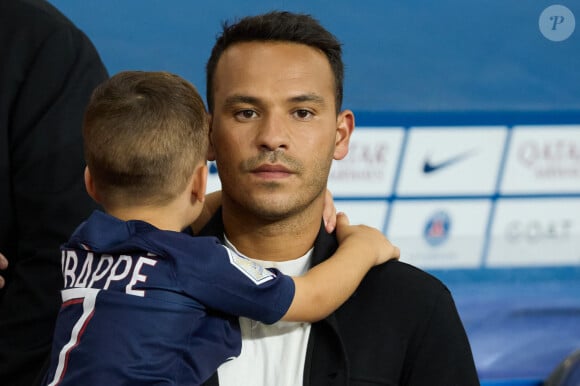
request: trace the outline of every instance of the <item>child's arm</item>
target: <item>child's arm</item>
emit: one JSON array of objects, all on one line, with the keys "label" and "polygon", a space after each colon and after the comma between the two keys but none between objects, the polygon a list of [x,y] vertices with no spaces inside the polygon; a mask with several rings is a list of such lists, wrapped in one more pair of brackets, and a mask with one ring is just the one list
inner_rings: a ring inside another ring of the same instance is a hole
[{"label": "child's arm", "polygon": [[327,316],[336,309],[352,295],[370,268],[394,258],[399,258],[400,254],[399,248],[391,244],[388,240],[379,230],[364,225],[350,226],[346,215],[340,213],[337,217],[336,225],[339,247],[333,256],[324,262],[312,268],[303,276],[293,277],[296,289],[294,298],[287,312],[282,319],[290,321],[301,321],[314,322]]}]

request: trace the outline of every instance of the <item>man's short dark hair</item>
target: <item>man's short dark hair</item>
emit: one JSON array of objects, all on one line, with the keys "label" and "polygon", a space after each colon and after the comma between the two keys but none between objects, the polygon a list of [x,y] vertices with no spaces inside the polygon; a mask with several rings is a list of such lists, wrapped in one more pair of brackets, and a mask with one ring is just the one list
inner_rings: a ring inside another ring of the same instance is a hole
[{"label": "man's short dark hair", "polygon": [[245,17],[232,24],[225,22],[222,26],[222,33],[217,39],[206,66],[206,97],[209,111],[213,112],[214,105],[213,94],[213,82],[218,61],[225,50],[236,43],[257,41],[258,42],[276,41],[303,44],[320,50],[327,58],[334,74],[335,84],[335,98],[337,114],[340,110],[342,105],[343,91],[344,66],[342,60],[341,45],[337,38],[322,26],[319,22],[310,15],[279,11],[275,11],[264,14]]}]

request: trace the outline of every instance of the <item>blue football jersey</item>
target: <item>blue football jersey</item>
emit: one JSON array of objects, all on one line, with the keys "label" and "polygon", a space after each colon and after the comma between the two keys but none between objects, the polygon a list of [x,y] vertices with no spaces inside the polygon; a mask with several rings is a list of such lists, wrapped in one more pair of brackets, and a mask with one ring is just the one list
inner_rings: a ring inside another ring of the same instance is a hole
[{"label": "blue football jersey", "polygon": [[266,269],[223,246],[216,237],[196,237],[183,233],[160,230],[143,221],[122,221],[97,210],[74,233],[61,250],[64,285],[62,292],[63,302],[58,316],[53,343],[50,368],[45,378],[45,385],[198,385],[212,375],[220,364],[240,354],[241,340],[237,316],[242,316],[268,323],[276,322],[286,313],[292,301],[295,289],[293,280],[274,269]]}]

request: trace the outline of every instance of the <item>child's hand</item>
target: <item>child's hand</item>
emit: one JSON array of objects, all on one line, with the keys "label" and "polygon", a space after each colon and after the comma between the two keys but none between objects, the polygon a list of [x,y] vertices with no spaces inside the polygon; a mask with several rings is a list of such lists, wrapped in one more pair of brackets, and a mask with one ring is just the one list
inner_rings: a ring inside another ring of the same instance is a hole
[{"label": "child's hand", "polygon": [[400,249],[392,244],[379,230],[365,225],[350,225],[348,218],[343,212],[337,214],[336,219],[336,227],[338,240],[341,245],[346,242],[353,243],[357,243],[357,249],[362,253],[377,257],[374,265],[381,264],[393,258],[398,259],[400,256]]},{"label": "child's hand", "polygon": [[[8,266],[8,261],[2,253],[0,253],[0,270],[3,270],[7,268]],[[0,276],[0,288],[3,288],[5,284],[5,281],[1,274]]]},{"label": "child's hand", "polygon": [[323,218],[326,230],[329,234],[333,232],[336,226],[336,220],[337,216],[336,209],[332,195],[331,191],[327,189],[326,190],[323,211]]}]

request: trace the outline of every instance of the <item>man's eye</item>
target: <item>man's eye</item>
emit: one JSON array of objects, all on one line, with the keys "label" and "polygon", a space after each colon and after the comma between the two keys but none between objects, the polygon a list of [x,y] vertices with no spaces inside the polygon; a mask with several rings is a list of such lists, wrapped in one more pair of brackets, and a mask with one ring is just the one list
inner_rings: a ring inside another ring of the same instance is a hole
[{"label": "man's eye", "polygon": [[255,117],[256,116],[256,112],[252,110],[242,110],[237,112],[236,112],[235,116],[241,119],[251,119]]},{"label": "man's eye", "polygon": [[299,109],[294,112],[295,116],[300,119],[307,119],[311,118],[313,114],[312,113],[311,111],[303,109]]}]

